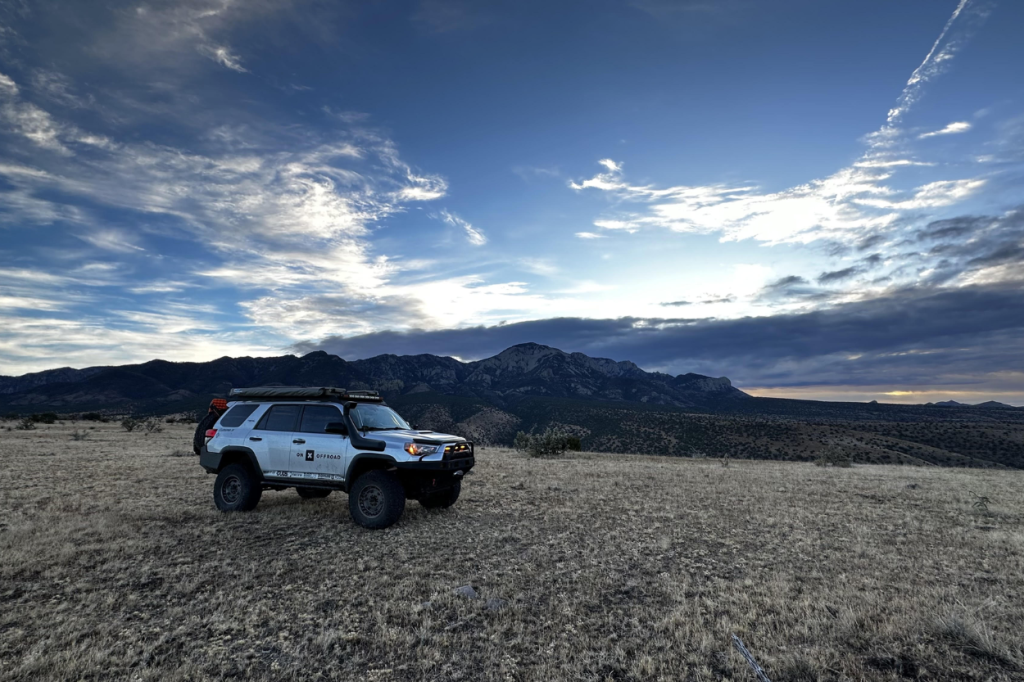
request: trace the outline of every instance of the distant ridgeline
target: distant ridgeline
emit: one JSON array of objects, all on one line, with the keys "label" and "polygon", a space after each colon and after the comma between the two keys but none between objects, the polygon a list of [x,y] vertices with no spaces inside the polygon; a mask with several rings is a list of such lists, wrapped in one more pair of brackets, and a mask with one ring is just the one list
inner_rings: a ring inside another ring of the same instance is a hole
[{"label": "distant ridgeline", "polygon": [[905,406],[754,398],[732,386],[728,379],[689,374],[676,376],[644,371],[631,362],[596,358],[530,343],[514,346],[488,359],[465,363],[448,357],[384,355],[350,362],[321,351],[302,356],[223,358],[204,363],[174,363],[158,360],[138,365],[53,370],[16,377],[0,377],[0,414],[99,411],[165,414],[204,409],[212,397],[225,397],[231,388],[260,385],[330,386],[379,390],[388,402],[419,427],[458,433],[482,443],[509,445],[519,430],[529,432],[554,427],[580,437],[586,450],[670,455],[814,460],[840,447],[856,461],[888,463],[929,463],[960,466],[1008,466],[1024,468],[1024,409],[992,405],[987,409],[957,405]]}]

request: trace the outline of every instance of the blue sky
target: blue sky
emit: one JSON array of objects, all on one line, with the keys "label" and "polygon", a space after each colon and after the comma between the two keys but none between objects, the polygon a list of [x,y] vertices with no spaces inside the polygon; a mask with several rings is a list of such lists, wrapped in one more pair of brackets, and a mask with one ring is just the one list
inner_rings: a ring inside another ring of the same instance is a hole
[{"label": "blue sky", "polygon": [[31,3],[7,0],[0,11],[0,375],[58,367],[328,350],[349,358],[424,351],[475,360],[525,340],[637,363],[649,370],[728,375],[740,386],[761,395],[906,402],[946,399],[1024,403],[1024,267],[1024,82],[1023,5],[999,0],[814,1],[652,0],[559,3],[239,1]]}]

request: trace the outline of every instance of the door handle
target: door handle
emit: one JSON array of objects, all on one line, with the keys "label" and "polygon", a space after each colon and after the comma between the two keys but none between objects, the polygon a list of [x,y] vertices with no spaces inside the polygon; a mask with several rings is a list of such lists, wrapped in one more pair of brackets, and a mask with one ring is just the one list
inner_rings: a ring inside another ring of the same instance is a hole
[{"label": "door handle", "polygon": [[249,437],[249,440],[252,441],[260,441],[263,439],[259,437]]},{"label": "door handle", "polygon": [[303,439],[295,439],[294,438],[293,443],[298,444],[304,444],[306,441]]}]

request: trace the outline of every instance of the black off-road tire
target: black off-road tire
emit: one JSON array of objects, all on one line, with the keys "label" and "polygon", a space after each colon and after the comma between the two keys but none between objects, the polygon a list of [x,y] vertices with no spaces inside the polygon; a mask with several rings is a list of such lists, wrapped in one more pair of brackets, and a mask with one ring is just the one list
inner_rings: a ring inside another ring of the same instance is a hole
[{"label": "black off-road tire", "polygon": [[219,472],[214,485],[214,501],[217,508],[222,511],[250,511],[256,507],[262,495],[262,489],[251,468],[242,464],[230,464]]},{"label": "black off-road tire", "polygon": [[383,529],[396,523],[404,511],[405,505],[405,491],[397,477],[387,471],[373,470],[364,474],[357,479],[349,492],[349,507],[351,516],[357,524],[370,529]]},{"label": "black off-road tire", "polygon": [[299,496],[304,499],[320,499],[325,498],[332,492],[330,489],[326,489],[307,487],[297,487],[296,490]]},{"label": "black off-road tire", "polygon": [[431,509],[449,508],[456,502],[459,497],[461,490],[461,481],[456,481],[453,487],[442,491],[433,493],[420,500],[421,505],[426,508]]}]

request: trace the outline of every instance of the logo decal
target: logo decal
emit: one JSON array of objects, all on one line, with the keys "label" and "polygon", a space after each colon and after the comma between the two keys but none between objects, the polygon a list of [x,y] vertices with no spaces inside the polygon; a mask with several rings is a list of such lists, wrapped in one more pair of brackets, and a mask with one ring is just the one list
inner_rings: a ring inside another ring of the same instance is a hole
[{"label": "logo decal", "polygon": [[305,454],[305,461],[314,461],[315,454],[315,450],[307,450]]}]

